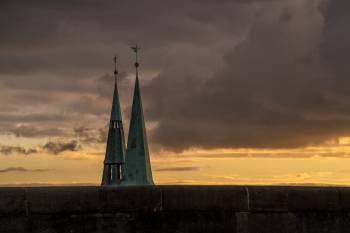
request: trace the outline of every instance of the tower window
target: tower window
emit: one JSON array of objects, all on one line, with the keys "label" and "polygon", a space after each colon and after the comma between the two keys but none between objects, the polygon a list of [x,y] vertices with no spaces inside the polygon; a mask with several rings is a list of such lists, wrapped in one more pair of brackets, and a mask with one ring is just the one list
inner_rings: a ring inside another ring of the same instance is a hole
[{"label": "tower window", "polygon": [[113,123],[112,128],[117,129],[115,128],[119,128],[119,122],[117,121],[113,121]]}]

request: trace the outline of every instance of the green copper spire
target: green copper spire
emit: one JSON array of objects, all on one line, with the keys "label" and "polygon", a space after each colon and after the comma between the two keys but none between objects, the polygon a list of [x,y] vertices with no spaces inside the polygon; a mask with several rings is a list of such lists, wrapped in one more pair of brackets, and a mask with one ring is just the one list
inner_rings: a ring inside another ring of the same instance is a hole
[{"label": "green copper spire", "polygon": [[[140,88],[138,74],[138,68],[139,64],[137,59],[135,63],[136,72],[136,76],[134,92],[132,108],[130,125],[128,139],[125,168],[125,180],[123,180],[123,184],[128,185],[153,185],[152,171],[151,168],[147,139],[145,124],[143,113]],[[133,48],[137,56],[138,47],[137,46]]]},{"label": "green copper spire", "polygon": [[118,72],[116,68],[116,58],[117,60],[116,56],[114,59],[115,63],[115,69],[114,73],[115,83],[113,98],[111,114],[110,119],[112,121],[122,121],[120,105],[118,89],[117,84],[117,76]]},{"label": "green copper spire", "polygon": [[107,185],[120,184],[124,174],[124,170],[123,165],[125,161],[125,143],[123,127],[120,106],[118,90],[117,83],[117,76],[118,72],[116,68],[117,59],[115,56],[114,60],[115,64],[115,69],[114,74],[115,82],[112,107],[109,128],[107,142],[106,151],[104,163],[104,168],[102,180],[102,185]]}]

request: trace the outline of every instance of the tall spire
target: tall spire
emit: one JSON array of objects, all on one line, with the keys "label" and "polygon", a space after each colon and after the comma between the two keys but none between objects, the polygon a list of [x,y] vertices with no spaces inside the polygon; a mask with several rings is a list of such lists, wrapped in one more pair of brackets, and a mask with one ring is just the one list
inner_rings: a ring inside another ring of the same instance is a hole
[{"label": "tall spire", "polygon": [[125,169],[125,179],[122,184],[129,185],[152,185],[154,184],[153,180],[149,154],[147,138],[142,106],[140,86],[139,84],[138,71],[139,64],[137,58],[139,47],[136,46],[131,48],[135,51],[136,59],[135,65],[136,71],[136,76],[132,108],[127,147]]},{"label": "tall spire", "polygon": [[107,185],[120,184],[124,176],[124,172],[123,165],[125,161],[125,143],[123,127],[120,106],[119,96],[117,82],[117,73],[118,75],[117,66],[117,57],[114,57],[114,62],[115,66],[114,75],[115,82],[112,107],[107,141],[106,151],[104,163],[104,168],[102,178],[102,185]]}]

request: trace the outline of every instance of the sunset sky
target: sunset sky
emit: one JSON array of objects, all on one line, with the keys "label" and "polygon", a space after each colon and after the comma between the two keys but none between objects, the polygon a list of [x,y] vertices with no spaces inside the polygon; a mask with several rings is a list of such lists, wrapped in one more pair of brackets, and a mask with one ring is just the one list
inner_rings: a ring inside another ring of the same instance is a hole
[{"label": "sunset sky", "polygon": [[157,184],[271,184],[350,185],[350,0],[195,0],[115,1],[81,0],[65,1],[43,0],[1,0],[0,8],[0,185],[77,184],[100,184],[113,88],[113,57],[118,54],[119,88],[125,132],[127,137],[134,79],[133,56],[130,45],[140,44],[140,77],[144,110],[154,179]]}]

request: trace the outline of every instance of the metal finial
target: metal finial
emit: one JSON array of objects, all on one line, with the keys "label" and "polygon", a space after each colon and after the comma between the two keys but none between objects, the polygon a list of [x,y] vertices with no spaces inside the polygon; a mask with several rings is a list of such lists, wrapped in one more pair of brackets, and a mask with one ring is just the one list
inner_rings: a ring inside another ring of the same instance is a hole
[{"label": "metal finial", "polygon": [[114,73],[115,77],[118,73],[117,68],[117,56],[115,56],[113,60],[114,60],[115,68]]},{"label": "metal finial", "polygon": [[141,47],[139,47],[136,45],[130,48],[135,52],[135,61],[134,65],[136,69],[136,76],[138,76],[138,69],[139,65],[138,60],[138,52],[140,48]]}]

